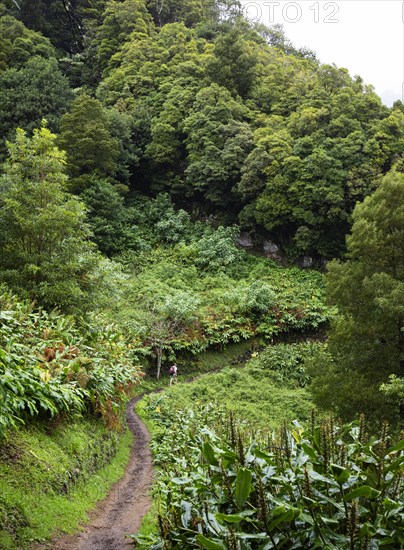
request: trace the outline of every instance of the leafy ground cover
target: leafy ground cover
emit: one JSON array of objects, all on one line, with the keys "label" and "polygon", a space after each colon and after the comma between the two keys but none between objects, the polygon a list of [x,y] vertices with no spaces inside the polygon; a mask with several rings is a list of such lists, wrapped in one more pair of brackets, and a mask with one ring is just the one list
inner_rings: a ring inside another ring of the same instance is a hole
[{"label": "leafy ground cover", "polygon": [[235,412],[257,429],[271,430],[278,427],[283,423],[298,418],[303,422],[308,421],[314,406],[306,386],[309,380],[304,368],[303,359],[312,356],[322,344],[315,343],[297,344],[271,346],[262,351],[255,352],[244,368],[228,366],[219,372],[204,375],[187,384],[179,383],[161,395],[149,397],[150,401],[163,410],[168,407],[171,411],[176,411],[197,405],[216,402]]},{"label": "leafy ground cover", "polygon": [[134,356],[123,336],[116,328],[95,319],[81,323],[58,313],[35,309],[28,302],[20,302],[13,296],[6,292],[0,296],[0,438],[5,437],[8,430],[35,418],[44,420],[64,415],[81,415],[91,413],[102,416],[109,427],[118,427],[128,394],[141,378],[140,368],[134,365]]},{"label": "leafy ground cover", "polygon": [[[237,249],[228,230],[210,235],[207,228],[197,243],[195,226],[193,240],[147,251],[131,259],[130,255],[122,259],[130,273],[122,299],[117,301],[110,309],[109,314],[133,336],[133,346],[140,356],[144,356],[157,366],[158,373],[165,362],[184,357],[188,359],[210,348],[224,350],[228,344],[256,338],[270,342],[279,334],[313,332],[326,326],[330,313],[324,302],[323,275],[317,271],[283,267],[273,261],[246,253]],[[206,242],[203,258],[209,258],[203,264],[198,246],[203,238]],[[217,241],[212,242],[208,239],[213,235]]]},{"label": "leafy ground cover", "polygon": [[49,537],[57,528],[69,533],[86,519],[86,513],[107,493],[110,486],[121,477],[128,459],[131,436],[121,429],[125,404],[142,377],[130,345],[116,327],[103,321],[100,317],[89,316],[85,319],[74,319],[54,311],[48,312],[21,301],[4,289],[0,295],[0,548],[25,548],[32,541],[40,541]]},{"label": "leafy ground cover", "polygon": [[296,421],[292,430],[283,429],[262,440],[256,433],[252,438],[247,422],[239,422],[219,406],[205,405],[177,411],[171,409],[169,403],[148,404],[149,415],[156,427],[153,447],[156,463],[161,467],[156,491],[159,503],[158,538],[149,533],[137,540],[147,548],[204,548],[209,550],[295,548],[363,549],[384,547],[399,548],[404,542],[401,528],[404,515],[402,467],[404,462],[404,442],[391,442],[388,435],[388,426],[384,424],[378,437],[366,438],[364,422],[338,427],[331,418],[305,429]]}]

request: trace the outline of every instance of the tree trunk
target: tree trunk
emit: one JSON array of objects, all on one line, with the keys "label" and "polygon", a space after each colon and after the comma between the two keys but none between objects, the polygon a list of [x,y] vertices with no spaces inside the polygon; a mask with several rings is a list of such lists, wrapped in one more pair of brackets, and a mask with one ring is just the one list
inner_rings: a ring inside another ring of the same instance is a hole
[{"label": "tree trunk", "polygon": [[160,377],[162,360],[162,349],[163,348],[159,347],[156,349],[157,359],[157,379],[161,378]]}]

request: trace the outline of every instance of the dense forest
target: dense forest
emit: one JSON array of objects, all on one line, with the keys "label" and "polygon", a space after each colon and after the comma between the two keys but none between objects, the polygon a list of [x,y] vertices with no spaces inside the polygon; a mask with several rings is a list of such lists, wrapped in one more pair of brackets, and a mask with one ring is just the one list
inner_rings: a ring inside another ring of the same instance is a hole
[{"label": "dense forest", "polygon": [[[402,427],[404,398],[404,107],[400,100],[388,109],[368,83],[337,66],[321,64],[312,50],[294,47],[280,27],[248,22],[237,0],[0,0],[0,487],[0,548],[30,548],[31,543],[49,539],[57,528],[72,532],[97,499],[78,505],[76,524],[62,523],[68,511],[58,496],[69,499],[80,484],[116,459],[123,463],[128,440],[123,416],[129,398],[167,385],[168,365],[179,364],[178,385],[143,399],[138,409],[151,433],[157,475],[155,491],[158,508],[136,539],[140,548],[268,549],[273,548],[400,548],[404,543],[399,523],[404,520]],[[120,473],[104,474],[112,483]]]}]

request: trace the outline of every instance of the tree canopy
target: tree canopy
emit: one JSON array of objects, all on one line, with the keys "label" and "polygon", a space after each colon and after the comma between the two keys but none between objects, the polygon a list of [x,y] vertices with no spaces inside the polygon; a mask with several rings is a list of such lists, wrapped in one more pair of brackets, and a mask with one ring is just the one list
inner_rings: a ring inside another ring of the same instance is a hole
[{"label": "tree canopy", "polygon": [[88,296],[98,259],[89,240],[90,232],[85,220],[85,207],[81,201],[66,191],[67,177],[64,172],[66,155],[55,146],[56,136],[45,127],[34,131],[33,137],[29,138],[23,130],[18,130],[15,143],[8,143],[9,157],[5,164],[0,191],[0,251],[0,271],[2,280],[8,283],[10,287],[37,300],[46,306],[70,309],[88,305]]},{"label": "tree canopy", "polygon": [[376,192],[355,208],[352,232],[347,239],[347,261],[335,261],[329,264],[328,283],[328,294],[330,302],[338,306],[339,315],[332,328],[329,343],[330,358],[316,370],[313,390],[321,404],[336,408],[345,418],[359,411],[374,416],[388,416],[397,418],[396,403],[390,403],[388,395],[380,393],[380,385],[388,383],[390,375],[402,375],[404,362],[404,174],[393,171],[384,177]]},{"label": "tree canopy", "polygon": [[372,193],[388,171],[403,164],[404,108],[399,101],[390,110],[359,76],[352,78],[346,69],[320,63],[310,50],[294,48],[280,27],[249,23],[243,16],[239,1],[143,0],[76,0],[67,4],[59,0],[38,0],[31,2],[6,0],[1,2],[0,83],[0,123],[4,139],[12,139],[17,126],[31,133],[45,116],[52,131],[60,132],[59,146],[67,151],[68,173],[73,179],[71,189],[80,194],[93,174],[127,186],[128,199],[140,193],[153,197],[167,191],[177,207],[192,215],[214,216],[219,224],[236,224],[259,240],[271,239],[292,259],[310,255],[319,262],[343,254],[356,203]]}]

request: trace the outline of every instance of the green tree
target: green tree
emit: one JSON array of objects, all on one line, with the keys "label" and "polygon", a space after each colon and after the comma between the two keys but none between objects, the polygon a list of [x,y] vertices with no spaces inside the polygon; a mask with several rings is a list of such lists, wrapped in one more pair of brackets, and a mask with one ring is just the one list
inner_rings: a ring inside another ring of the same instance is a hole
[{"label": "green tree", "polygon": [[237,227],[224,227],[220,226],[215,230],[199,239],[196,245],[198,255],[194,263],[203,270],[210,271],[216,273],[224,270],[235,263],[242,258],[242,251],[237,248],[235,244],[235,237],[238,232]]},{"label": "green tree", "polygon": [[199,23],[214,20],[218,20],[220,16],[220,3],[216,0],[148,0],[148,6],[152,14],[156,24],[160,27],[169,23],[184,22],[188,27],[192,27]]},{"label": "green tree", "polygon": [[346,418],[357,412],[364,412],[372,416],[389,416],[397,421],[397,411],[379,390],[382,383],[387,384],[390,375],[403,373],[404,364],[404,174],[393,171],[385,176],[378,190],[355,209],[352,233],[347,239],[348,254],[345,262],[335,261],[329,264],[328,285],[328,296],[330,301],[338,306],[339,316],[332,328],[329,343],[330,357],[322,360],[316,370],[312,387],[314,395],[321,404],[335,408],[340,415]]},{"label": "green tree", "polygon": [[173,341],[182,335],[186,327],[195,319],[195,317],[199,301],[196,297],[188,292],[177,290],[171,292],[166,288],[166,292],[163,296],[155,293],[153,297],[146,301],[144,308],[145,315],[142,321],[142,327],[140,331],[146,343],[151,349],[156,360],[156,378],[160,379],[162,362],[164,357],[164,352],[173,353]]},{"label": "green tree", "polygon": [[59,50],[65,51],[70,54],[78,53],[83,49],[83,45],[86,36],[84,30],[86,21],[90,19],[97,19],[98,14],[101,12],[105,4],[105,0],[11,0],[4,0],[8,7],[7,12],[20,20],[30,29],[40,32],[51,40],[52,44]]},{"label": "green tree", "polygon": [[184,130],[186,134],[187,158],[188,165],[185,172],[190,194],[194,191],[202,192],[204,197],[213,204],[219,204],[226,206],[234,202],[231,192],[240,177],[241,168],[244,160],[253,146],[253,137],[249,124],[243,121],[243,117],[247,114],[246,108],[240,103],[234,100],[228,90],[216,84],[212,85],[199,91],[196,96],[192,111],[184,123]]},{"label": "green tree", "polygon": [[45,306],[69,309],[82,306],[86,299],[91,286],[91,273],[97,264],[98,260],[89,241],[89,229],[85,222],[85,209],[83,204],[65,191],[67,179],[64,173],[65,163],[65,155],[55,147],[56,136],[47,129],[34,130],[33,138],[29,138],[23,130],[18,129],[15,143],[8,143],[9,159],[5,162],[0,195],[1,206],[0,215],[0,266],[2,279],[18,292],[24,292]]},{"label": "green tree", "polygon": [[249,26],[245,21],[241,21],[237,26],[223,27],[224,32],[220,34],[215,41],[214,56],[208,65],[207,72],[212,81],[230,90],[233,95],[239,95],[244,98],[246,98],[255,82],[257,68],[259,47],[257,43],[264,40],[256,33],[251,31]]},{"label": "green tree", "polygon": [[79,195],[87,206],[88,221],[93,234],[93,239],[97,245],[100,251],[109,256],[112,256],[123,251],[131,246],[132,237],[134,237],[134,229],[131,228],[130,219],[130,210],[125,206],[123,197],[119,193],[114,185],[105,179],[101,179],[93,175],[87,183],[85,190]]},{"label": "green tree", "polygon": [[0,70],[14,67],[19,68],[25,64],[31,57],[38,56],[48,58],[55,57],[55,52],[49,40],[41,35],[41,34],[26,28],[23,23],[11,16],[2,16],[0,20]]},{"label": "green tree", "polygon": [[152,27],[152,20],[146,8],[144,0],[126,0],[119,2],[115,0],[109,0],[104,11],[102,23],[97,30],[96,37],[98,58],[101,69],[105,69],[113,55],[117,53],[125,42],[131,39],[133,32],[137,35],[147,35],[151,33]]},{"label": "green tree", "polygon": [[67,79],[60,72],[56,59],[46,59],[42,57],[32,57],[20,69],[12,68],[0,73],[0,124],[1,130],[0,153],[5,153],[5,139],[13,140],[16,129],[20,127],[29,132],[40,126],[42,118],[46,119],[51,130],[57,132],[59,128],[59,120],[62,115],[67,112],[74,96]]},{"label": "green tree", "polygon": [[67,152],[68,170],[71,177],[76,178],[82,175],[97,172],[102,176],[114,176],[117,169],[117,161],[119,154],[119,140],[111,136],[108,117],[102,105],[98,100],[82,94],[73,103],[71,112],[63,116],[60,123],[61,132],[58,143],[60,147]]}]

